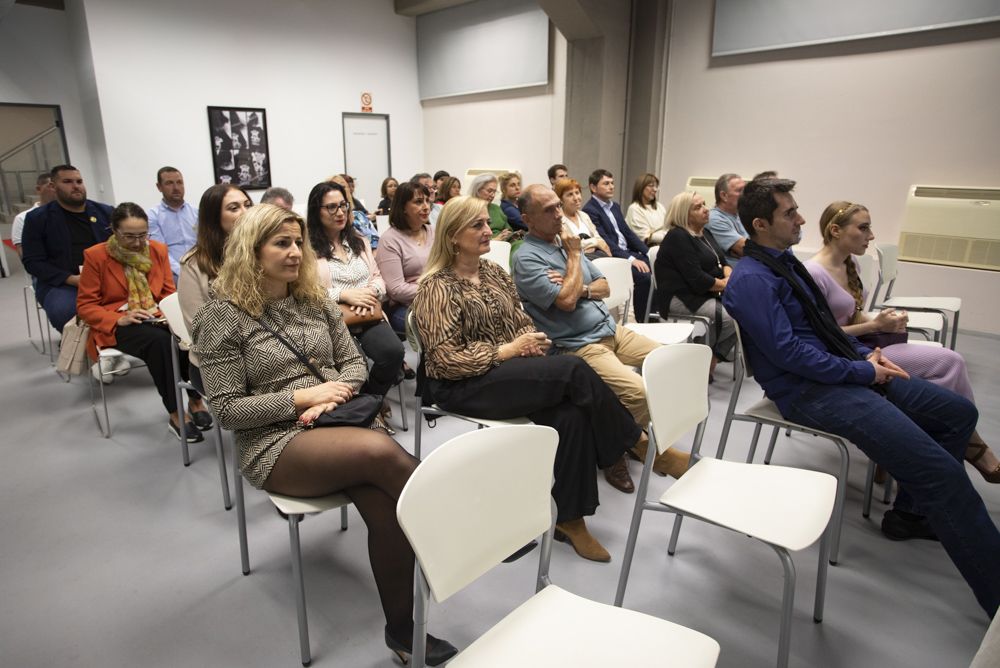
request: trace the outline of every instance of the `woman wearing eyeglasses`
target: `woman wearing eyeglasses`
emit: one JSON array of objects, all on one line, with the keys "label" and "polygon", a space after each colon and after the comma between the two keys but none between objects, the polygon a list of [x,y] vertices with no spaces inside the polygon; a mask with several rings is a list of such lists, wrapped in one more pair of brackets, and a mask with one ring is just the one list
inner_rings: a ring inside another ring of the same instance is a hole
[{"label": "woman wearing eyeglasses", "polygon": [[[318,257],[318,271],[320,283],[327,291],[332,301],[339,304],[345,312],[364,317],[382,313],[381,303],[386,293],[385,285],[367,240],[350,224],[351,209],[345,190],[337,183],[320,183],[313,188],[308,199],[307,225],[309,240]],[[403,345],[383,316],[371,321],[348,325],[349,331],[358,341],[364,354],[374,361],[367,383],[367,391],[376,394],[385,395],[397,379],[404,357]]]},{"label": "woman wearing eyeglasses", "polygon": [[[77,300],[77,314],[92,328],[87,350],[92,359],[98,359],[97,348],[113,347],[145,362],[169,416],[168,429],[180,439],[177,399],[171,361],[170,343],[171,335],[157,306],[158,302],[175,292],[167,248],[163,243],[148,240],[148,216],[139,205],[127,201],[116,207],[111,215],[112,235],[106,242],[85,249]],[[195,443],[204,439],[188,414],[186,428],[187,440]],[[206,411],[199,395],[192,390],[189,394],[189,411]],[[180,362],[181,375],[188,381],[188,355],[182,352]]]}]

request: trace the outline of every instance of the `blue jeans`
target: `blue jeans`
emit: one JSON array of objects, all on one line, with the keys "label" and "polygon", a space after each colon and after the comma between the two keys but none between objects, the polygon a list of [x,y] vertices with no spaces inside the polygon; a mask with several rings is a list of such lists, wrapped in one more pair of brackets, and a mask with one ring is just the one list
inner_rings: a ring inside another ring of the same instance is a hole
[{"label": "blue jeans", "polygon": [[41,299],[42,306],[46,313],[49,320],[54,328],[61,333],[65,324],[76,316],[77,288],[68,284],[56,287],[50,287]]},{"label": "blue jeans", "polygon": [[390,325],[395,332],[405,333],[405,327],[408,310],[408,306],[402,305],[393,305],[389,310],[388,317]]},{"label": "blue jeans", "polygon": [[963,467],[963,456],[978,418],[978,412],[972,403],[957,394],[917,378],[891,380],[884,397],[865,386],[808,384],[793,402],[786,417],[803,425],[840,435],[851,441],[870,458],[884,467],[901,485],[894,506],[899,510],[924,515],[953,562],[972,589],[981,606],[992,618],[1000,604],[1000,535]]}]

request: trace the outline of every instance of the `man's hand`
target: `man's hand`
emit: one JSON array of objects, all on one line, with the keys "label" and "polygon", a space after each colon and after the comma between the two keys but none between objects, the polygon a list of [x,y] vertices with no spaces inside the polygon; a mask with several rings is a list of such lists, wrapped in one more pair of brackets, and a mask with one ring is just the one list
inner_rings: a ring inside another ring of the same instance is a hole
[{"label": "man's hand", "polygon": [[560,233],[560,237],[562,245],[567,254],[580,252],[582,247],[582,241],[579,236],[577,236],[569,232],[564,225]]},{"label": "man's hand", "polygon": [[650,273],[650,269],[648,265],[644,262],[636,258],[631,258],[632,266],[642,273]]},{"label": "man's hand", "polygon": [[868,356],[867,361],[873,365],[875,372],[875,378],[872,384],[883,384],[889,382],[892,378],[897,377],[905,379],[909,379],[909,374],[888,359],[883,356],[880,348],[877,348]]},{"label": "man's hand", "polygon": [[555,270],[548,270],[547,275],[551,283],[558,285],[562,287],[564,278],[562,274]]}]

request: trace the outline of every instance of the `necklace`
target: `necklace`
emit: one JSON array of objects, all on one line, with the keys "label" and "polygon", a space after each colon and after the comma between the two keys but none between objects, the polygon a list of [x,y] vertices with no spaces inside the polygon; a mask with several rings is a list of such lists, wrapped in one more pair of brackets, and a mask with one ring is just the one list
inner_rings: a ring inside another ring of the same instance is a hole
[{"label": "necklace", "polygon": [[412,238],[418,246],[423,246],[426,241],[426,229],[422,224],[419,229],[415,231],[411,230],[407,230],[405,233],[408,237]]},{"label": "necklace", "polygon": [[705,239],[703,235],[697,236],[698,235],[693,235],[703,243],[708,249],[712,254],[716,261],[717,267],[721,269],[722,267],[721,259],[718,254],[709,242]]}]

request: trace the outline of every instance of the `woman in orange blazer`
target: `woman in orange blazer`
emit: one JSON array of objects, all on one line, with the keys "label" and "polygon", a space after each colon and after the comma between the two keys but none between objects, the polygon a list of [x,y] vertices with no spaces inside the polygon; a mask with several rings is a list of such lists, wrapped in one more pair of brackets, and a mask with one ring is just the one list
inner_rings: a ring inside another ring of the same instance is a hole
[{"label": "woman in orange blazer", "polygon": [[[97,360],[97,347],[114,347],[145,362],[169,416],[168,429],[179,438],[177,395],[171,361],[170,334],[157,305],[160,300],[175,292],[167,249],[163,243],[148,240],[148,215],[136,204],[127,201],[115,208],[111,218],[113,234],[106,242],[92,246],[84,251],[84,263],[78,290],[77,313],[92,329],[87,351],[93,359]],[[194,422],[187,416],[186,434],[189,443],[204,440]],[[189,408],[191,412],[206,411],[196,392],[189,391]],[[187,379],[187,353],[181,352],[181,374]]]}]

